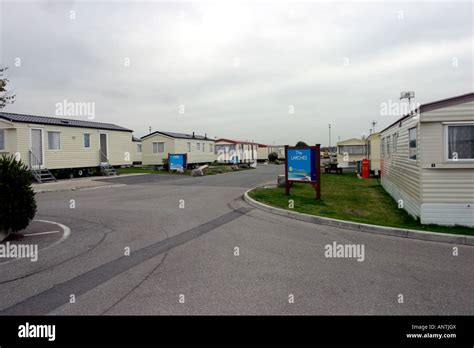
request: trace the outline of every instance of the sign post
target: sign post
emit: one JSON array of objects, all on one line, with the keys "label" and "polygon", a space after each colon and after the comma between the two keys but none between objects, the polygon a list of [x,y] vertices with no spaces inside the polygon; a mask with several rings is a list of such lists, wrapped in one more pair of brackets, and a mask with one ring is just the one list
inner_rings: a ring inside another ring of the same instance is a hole
[{"label": "sign post", "polygon": [[315,197],[318,201],[321,197],[321,180],[320,143],[315,146],[293,147],[285,146],[285,156],[286,160],[285,169],[285,194],[289,195],[291,188],[294,182],[304,183],[308,183],[312,185],[316,193]]},{"label": "sign post", "polygon": [[171,171],[175,170],[179,172],[185,172],[187,167],[187,155],[186,153],[182,154],[172,154],[168,153],[168,163],[169,171]]}]

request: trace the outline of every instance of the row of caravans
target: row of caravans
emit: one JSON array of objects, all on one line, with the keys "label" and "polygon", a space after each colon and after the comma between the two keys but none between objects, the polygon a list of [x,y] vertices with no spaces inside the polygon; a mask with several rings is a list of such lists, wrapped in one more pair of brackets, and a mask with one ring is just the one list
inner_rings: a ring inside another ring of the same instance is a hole
[{"label": "row of caravans", "polygon": [[181,154],[186,153],[189,164],[200,163],[210,163],[216,161],[219,163],[253,163],[260,161],[268,160],[269,153],[276,152],[279,158],[284,158],[284,146],[265,145],[256,143],[251,141],[244,141],[225,138],[213,139],[208,137],[207,134],[203,135],[178,133],[170,132],[156,131],[141,138],[142,150],[142,164],[147,165],[161,165],[167,157],[169,153]]},{"label": "row of caravans", "polygon": [[[113,124],[71,119],[0,112],[0,155],[13,155],[28,165],[38,183],[53,180],[60,174],[78,176],[91,174],[100,170],[103,174],[109,175],[116,174],[115,167],[137,164],[162,166],[169,153],[187,153],[188,164],[210,163],[216,161],[223,163],[252,163],[264,158],[259,157],[259,144],[253,142],[228,139],[211,139],[206,135],[188,134],[157,131],[138,139],[132,135],[132,130]],[[285,148],[268,147],[274,152]]]}]

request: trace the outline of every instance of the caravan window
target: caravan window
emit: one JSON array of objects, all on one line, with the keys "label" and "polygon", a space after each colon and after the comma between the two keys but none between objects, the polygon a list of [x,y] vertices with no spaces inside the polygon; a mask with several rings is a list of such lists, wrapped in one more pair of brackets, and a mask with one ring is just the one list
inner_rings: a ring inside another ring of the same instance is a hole
[{"label": "caravan window", "polygon": [[5,150],[5,130],[1,129],[3,130],[0,130],[0,150]]},{"label": "caravan window", "polygon": [[137,144],[137,153],[141,153],[142,151],[142,144]]},{"label": "caravan window", "polygon": [[60,148],[60,132],[56,132],[48,131],[48,149],[51,150],[59,150]]},{"label": "caravan window", "polygon": [[397,151],[398,137],[398,132],[397,132],[393,134],[393,138],[392,143],[393,141],[392,148],[392,152],[396,152]]},{"label": "caravan window", "polygon": [[200,145],[202,144],[198,143],[197,144],[197,149],[199,152],[200,149]]},{"label": "caravan window", "polygon": [[89,148],[91,147],[90,138],[90,134],[84,133],[83,136],[83,142],[84,148]]},{"label": "caravan window", "polygon": [[416,128],[413,128],[409,129],[409,159],[414,160],[418,159],[417,158],[417,130]]},{"label": "caravan window", "polygon": [[191,152],[191,144],[189,141],[187,144],[187,152]]},{"label": "caravan window", "polygon": [[447,156],[448,160],[474,160],[474,124],[465,125],[447,126]]},{"label": "caravan window", "polygon": [[366,153],[366,145],[340,145],[339,148],[339,154],[343,155],[346,151],[349,155],[365,155]]},{"label": "caravan window", "polygon": [[214,152],[213,145],[211,142],[209,145],[209,148],[210,152]]},{"label": "caravan window", "polygon": [[164,153],[164,142],[153,142],[153,153]]}]

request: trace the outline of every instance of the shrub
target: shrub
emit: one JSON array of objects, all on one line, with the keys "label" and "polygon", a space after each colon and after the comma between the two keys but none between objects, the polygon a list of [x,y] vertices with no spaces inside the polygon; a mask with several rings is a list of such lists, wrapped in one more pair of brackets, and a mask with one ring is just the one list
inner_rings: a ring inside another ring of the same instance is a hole
[{"label": "shrub", "polygon": [[273,152],[269,154],[268,157],[269,161],[271,162],[275,162],[278,158],[278,154],[274,152]]},{"label": "shrub", "polygon": [[162,160],[163,166],[165,171],[168,171],[169,169],[169,167],[168,158],[163,158]]},{"label": "shrub", "polygon": [[32,177],[26,165],[20,161],[16,161],[14,156],[7,156],[3,155],[0,159],[0,230],[7,233],[19,231],[27,227],[34,217],[37,209],[35,198],[35,194],[32,188],[31,183]]}]

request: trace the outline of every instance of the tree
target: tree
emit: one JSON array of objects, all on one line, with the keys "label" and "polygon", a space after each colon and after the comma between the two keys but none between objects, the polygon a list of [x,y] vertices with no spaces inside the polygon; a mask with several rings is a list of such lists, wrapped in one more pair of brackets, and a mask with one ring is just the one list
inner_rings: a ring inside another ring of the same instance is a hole
[{"label": "tree", "polygon": [[37,209],[34,192],[31,185],[31,174],[26,165],[20,161],[16,160],[14,155],[9,156],[3,155],[0,159],[0,232],[6,232],[7,235],[12,232],[17,232],[27,227],[34,217]]},{"label": "tree", "polygon": [[296,147],[306,147],[308,146],[305,142],[301,141],[298,141],[296,145]]},{"label": "tree", "polygon": [[4,108],[7,104],[12,104],[14,101],[15,95],[7,91],[6,87],[9,80],[3,76],[5,72],[9,68],[7,67],[0,68],[0,109]]}]

